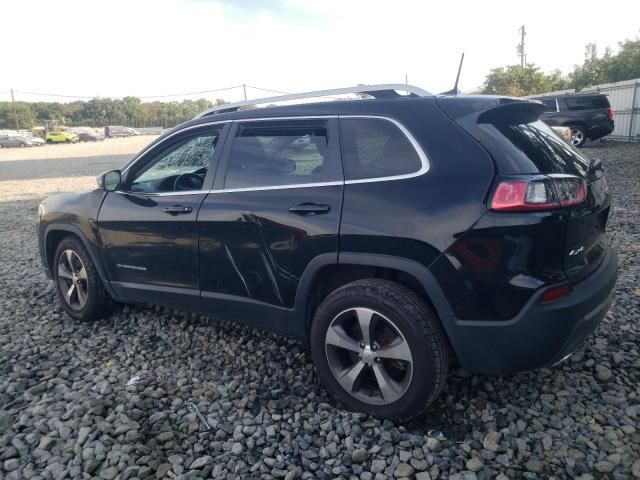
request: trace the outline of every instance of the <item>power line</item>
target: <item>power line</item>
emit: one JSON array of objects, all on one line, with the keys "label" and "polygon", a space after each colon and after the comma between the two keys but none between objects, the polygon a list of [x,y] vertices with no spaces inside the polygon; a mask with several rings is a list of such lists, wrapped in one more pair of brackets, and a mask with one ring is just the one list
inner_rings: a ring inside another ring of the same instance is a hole
[{"label": "power line", "polygon": [[249,85],[246,85],[247,87],[267,92],[280,94],[285,95],[290,95],[293,93],[289,92],[286,92],[258,87]]},{"label": "power line", "polygon": [[135,96],[140,99],[151,98],[162,98],[180,96],[186,96],[204,94],[208,93],[212,93],[229,90],[235,89],[243,87],[243,84],[234,86],[216,89],[202,91],[181,93],[173,94],[155,95],[141,96]]},{"label": "power line", "polygon": [[[163,98],[196,95],[219,92],[241,88],[243,85],[236,85],[234,86],[226,87],[217,89],[213,89],[201,91],[188,92],[169,94],[136,96],[134,97],[142,99]],[[14,93],[19,93],[29,95],[62,98],[89,99],[97,98],[97,96],[72,95],[40,92],[16,90],[14,90]],[[106,96],[104,98],[122,98],[124,97]]]},{"label": "power line", "polygon": [[80,96],[76,95],[54,94],[28,91],[14,90],[14,93],[20,93],[24,94],[40,96],[56,97],[65,98],[87,99],[95,98],[92,96]]}]

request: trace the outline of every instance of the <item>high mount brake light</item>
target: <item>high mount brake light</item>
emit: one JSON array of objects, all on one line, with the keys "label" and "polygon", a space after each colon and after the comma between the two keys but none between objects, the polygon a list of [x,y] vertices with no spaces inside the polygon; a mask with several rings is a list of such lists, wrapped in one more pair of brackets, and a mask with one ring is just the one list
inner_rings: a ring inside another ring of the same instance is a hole
[{"label": "high mount brake light", "polygon": [[532,180],[505,180],[500,182],[494,192],[491,202],[491,209],[495,211],[542,211],[579,204],[586,199],[586,188],[584,180],[577,177],[567,176],[558,176]]}]

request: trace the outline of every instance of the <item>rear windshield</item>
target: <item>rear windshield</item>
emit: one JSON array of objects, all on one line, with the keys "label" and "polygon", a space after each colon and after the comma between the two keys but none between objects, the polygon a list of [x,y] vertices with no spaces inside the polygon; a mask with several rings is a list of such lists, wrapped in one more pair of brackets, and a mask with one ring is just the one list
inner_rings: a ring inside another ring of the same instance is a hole
[{"label": "rear windshield", "polygon": [[493,124],[478,124],[479,129],[482,133],[482,142],[488,149],[496,161],[501,174],[557,173],[570,174],[586,178],[589,161],[578,152],[575,148],[564,141],[553,132],[549,126],[539,120],[531,123],[514,125],[505,123]]},{"label": "rear windshield", "polygon": [[573,110],[604,109],[607,109],[610,105],[608,100],[606,96],[602,95],[596,95],[594,96],[583,96],[569,97],[565,98],[565,102],[568,109]]}]

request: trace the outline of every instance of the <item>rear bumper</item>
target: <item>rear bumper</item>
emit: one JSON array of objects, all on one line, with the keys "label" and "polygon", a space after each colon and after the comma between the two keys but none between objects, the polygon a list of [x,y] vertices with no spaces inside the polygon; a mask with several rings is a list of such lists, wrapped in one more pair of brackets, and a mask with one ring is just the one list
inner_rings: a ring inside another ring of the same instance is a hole
[{"label": "rear bumper", "polygon": [[595,330],[606,314],[612,301],[617,274],[617,254],[610,248],[600,266],[586,279],[574,285],[571,294],[558,300],[540,304],[541,291],[534,295],[516,318],[505,322],[493,321],[456,321],[452,329],[448,329],[458,358],[465,369],[475,373],[491,374],[510,373],[554,365],[571,353]]},{"label": "rear bumper", "polygon": [[614,129],[614,121],[610,120],[605,120],[607,121],[600,122],[592,126],[588,130],[588,135],[591,140],[596,140],[612,133]]}]

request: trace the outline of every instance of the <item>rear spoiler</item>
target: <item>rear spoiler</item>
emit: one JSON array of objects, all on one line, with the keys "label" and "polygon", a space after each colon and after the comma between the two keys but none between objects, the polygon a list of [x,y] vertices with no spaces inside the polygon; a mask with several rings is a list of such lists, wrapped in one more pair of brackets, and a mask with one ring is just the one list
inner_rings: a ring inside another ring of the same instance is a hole
[{"label": "rear spoiler", "polygon": [[543,104],[537,102],[525,101],[505,103],[487,110],[478,116],[477,123],[502,124],[513,125],[529,123],[536,121],[539,117],[546,109]]},{"label": "rear spoiler", "polygon": [[457,122],[466,126],[470,126],[479,123],[501,123],[512,124],[529,123],[537,120],[546,109],[542,102],[536,101],[524,100],[520,98],[488,96],[470,96],[458,97],[444,96],[437,99],[438,106],[445,114]]}]

